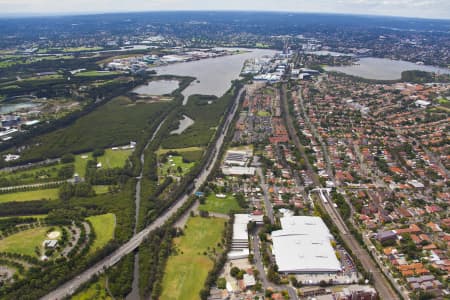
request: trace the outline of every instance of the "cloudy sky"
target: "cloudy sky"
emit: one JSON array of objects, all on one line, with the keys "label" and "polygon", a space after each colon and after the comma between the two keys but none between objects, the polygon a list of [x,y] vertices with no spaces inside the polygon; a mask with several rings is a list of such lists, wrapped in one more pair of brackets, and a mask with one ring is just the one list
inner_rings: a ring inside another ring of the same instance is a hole
[{"label": "cloudy sky", "polygon": [[254,10],[277,11],[318,12],[335,13],[368,14],[416,17],[450,19],[450,0],[0,0],[0,14],[42,14],[115,12],[169,10]]}]

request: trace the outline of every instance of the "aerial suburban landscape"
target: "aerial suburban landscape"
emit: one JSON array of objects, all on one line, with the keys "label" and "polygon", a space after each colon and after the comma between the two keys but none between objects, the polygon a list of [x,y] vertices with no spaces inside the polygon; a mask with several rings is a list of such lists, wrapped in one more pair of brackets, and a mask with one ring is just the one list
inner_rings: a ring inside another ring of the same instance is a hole
[{"label": "aerial suburban landscape", "polygon": [[159,299],[226,299],[407,300],[450,299],[450,6],[444,1],[364,1],[344,0],[324,10],[300,0],[277,10],[275,1],[251,1],[247,4],[200,7],[206,1],[174,1],[174,7],[143,5],[142,12],[123,10],[116,0],[93,4],[90,12],[51,0],[40,0],[42,5],[4,0],[0,2],[0,299],[34,300]]}]

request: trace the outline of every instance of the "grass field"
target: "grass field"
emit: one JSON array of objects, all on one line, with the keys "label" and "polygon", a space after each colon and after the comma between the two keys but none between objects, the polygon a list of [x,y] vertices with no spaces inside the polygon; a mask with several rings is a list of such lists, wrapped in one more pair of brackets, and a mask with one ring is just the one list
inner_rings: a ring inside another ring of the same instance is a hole
[{"label": "grass field", "polygon": [[120,168],[124,167],[127,160],[130,156],[132,154],[133,150],[129,149],[130,150],[116,150],[106,149],[105,152],[106,153],[102,156],[97,158],[98,161],[102,163],[102,167],[105,168]]},{"label": "grass field", "polygon": [[106,290],[106,278],[105,276],[101,276],[98,280],[87,287],[69,299],[74,300],[112,300],[112,299],[108,294]]},{"label": "grass field", "polygon": [[169,152],[176,152],[180,154],[181,156],[190,161],[195,162],[199,161],[202,157],[203,155],[204,149],[200,147],[189,147],[187,148],[183,148],[167,149],[159,148],[157,152],[156,151],[157,155],[161,155],[166,153]]},{"label": "grass field", "polygon": [[0,194],[0,203],[11,202],[15,201],[16,202],[20,202],[36,200],[47,199],[52,200],[56,200],[59,198],[58,193],[58,189],[54,188],[56,189],[47,189],[31,191],[11,193],[5,194]]},{"label": "grass field", "polygon": [[141,135],[143,130],[149,126],[161,113],[167,107],[168,103],[135,104],[129,99],[125,97],[118,97],[99,107],[92,112],[76,120],[72,125],[29,140],[26,144],[33,145],[21,154],[23,159],[37,158],[44,159],[48,157],[57,157],[67,153],[72,153],[85,151],[89,151],[96,148],[108,148],[117,145],[122,145],[127,144],[132,140],[137,141]]},{"label": "grass field", "polygon": [[46,238],[46,234],[49,227],[41,227],[23,231],[12,235],[0,240],[0,252],[7,252],[23,254],[32,256],[36,257],[35,248],[38,247],[42,247],[42,243]]},{"label": "grass field", "polygon": [[[194,162],[188,163],[184,163],[183,160],[182,156],[172,156],[171,158],[167,156],[167,162],[162,165],[159,169],[158,175],[161,176],[166,177],[164,176],[171,175],[182,176],[188,173],[190,170],[195,164]],[[179,166],[180,167],[182,172],[178,172],[178,171]]]},{"label": "grass field", "polygon": [[93,216],[87,218],[91,223],[93,227],[96,237],[90,249],[89,253],[93,253],[98,250],[104,247],[108,242],[114,238],[115,222],[115,215],[111,213],[106,214]]},{"label": "grass field", "polygon": [[241,208],[238,204],[237,200],[232,196],[231,195],[227,195],[227,197],[223,199],[219,198],[216,197],[215,194],[210,194],[205,200],[205,204],[201,204],[199,207],[200,210],[219,213],[226,214],[233,210],[240,210]]},{"label": "grass field", "polygon": [[183,148],[167,149],[159,148],[157,152],[158,155],[160,155],[164,154],[168,152],[174,151],[179,153],[181,154],[187,152],[203,151],[203,148],[201,147],[186,147],[188,148]]},{"label": "grass field", "polygon": [[259,117],[269,117],[271,115],[270,112],[264,111],[258,111],[257,114]]},{"label": "grass field", "polygon": [[92,160],[92,156],[91,153],[83,153],[85,154],[76,155],[75,158],[75,173],[77,173],[80,177],[85,178],[86,168],[88,160]]},{"label": "grass field", "polygon": [[[121,168],[125,166],[126,161],[132,153],[132,150],[116,150],[106,149],[104,155],[97,158],[98,162],[102,162],[102,168],[106,169],[115,168]],[[86,172],[86,168],[88,160],[93,160],[92,153],[83,153],[75,156],[75,172],[79,174],[80,177],[84,178]],[[81,158],[85,156],[87,158]]]},{"label": "grass field", "polygon": [[4,186],[15,185],[30,184],[42,182],[54,181],[58,180],[58,171],[65,165],[61,164],[46,166],[34,168],[26,170],[19,170],[15,172],[8,173],[4,172],[0,172],[0,178],[12,183]]},{"label": "grass field", "polygon": [[119,75],[123,74],[122,72],[114,71],[109,72],[91,71],[85,71],[83,72],[78,73],[74,76],[79,77],[103,77]]},{"label": "grass field", "polygon": [[194,217],[189,219],[187,224],[187,228],[184,235],[174,240],[179,253],[170,257],[167,263],[163,279],[161,300],[192,299],[199,299],[199,293],[203,286],[209,271],[213,266],[213,261],[207,256],[203,254],[209,248],[217,247],[217,245],[220,241],[223,233],[225,219],[207,218]]},{"label": "grass field", "polygon": [[108,193],[109,191],[109,186],[107,185],[95,185],[97,186],[93,186],[93,188],[97,195],[104,194]]},{"label": "grass field", "polygon": [[27,218],[33,218],[42,219],[47,217],[47,215],[45,214],[41,214],[39,215],[34,215],[18,216],[12,216],[0,217],[0,220],[11,218],[22,218],[20,219]]}]

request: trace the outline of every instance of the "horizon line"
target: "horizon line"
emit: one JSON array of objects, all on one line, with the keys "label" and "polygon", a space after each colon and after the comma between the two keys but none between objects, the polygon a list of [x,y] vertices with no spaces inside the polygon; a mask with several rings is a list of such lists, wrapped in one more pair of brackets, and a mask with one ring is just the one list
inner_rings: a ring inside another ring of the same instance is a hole
[{"label": "horizon line", "polygon": [[178,10],[163,9],[163,10],[128,11],[96,11],[90,12],[86,11],[72,12],[37,13],[26,12],[22,13],[0,13],[0,19],[40,18],[51,17],[64,17],[71,16],[75,17],[80,16],[109,15],[116,14],[128,14],[151,13],[187,13],[191,12],[210,13],[212,12],[217,13],[235,12],[248,13],[281,13],[300,14],[323,15],[339,15],[343,16],[366,17],[388,18],[411,19],[442,21],[450,21],[450,17],[448,18],[408,16],[396,15],[374,14],[335,12],[317,12],[313,11],[309,12],[303,11],[281,10],[245,10],[231,9],[223,10],[219,9],[215,10],[184,9]]}]

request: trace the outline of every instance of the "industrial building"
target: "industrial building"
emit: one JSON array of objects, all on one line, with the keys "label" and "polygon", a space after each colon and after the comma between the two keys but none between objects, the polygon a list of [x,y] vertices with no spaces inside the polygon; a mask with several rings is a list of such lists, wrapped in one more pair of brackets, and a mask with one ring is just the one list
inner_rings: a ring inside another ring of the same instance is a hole
[{"label": "industrial building", "polygon": [[282,229],[272,232],[273,248],[273,253],[280,273],[291,274],[330,273],[336,273],[341,271],[341,265],[331,244],[333,238],[323,220],[319,217],[301,216],[292,216],[280,218]]}]

